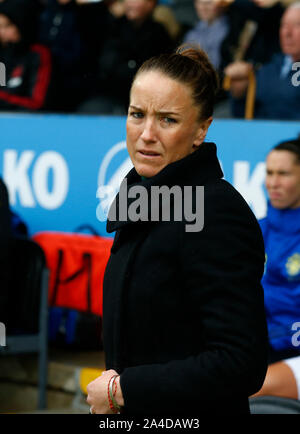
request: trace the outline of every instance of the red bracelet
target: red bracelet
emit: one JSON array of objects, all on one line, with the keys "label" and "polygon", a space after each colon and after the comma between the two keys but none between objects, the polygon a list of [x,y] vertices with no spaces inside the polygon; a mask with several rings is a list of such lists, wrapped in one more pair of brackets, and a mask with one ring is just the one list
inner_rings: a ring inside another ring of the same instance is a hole
[{"label": "red bracelet", "polygon": [[[121,409],[120,406],[119,407],[114,399],[115,403],[114,403],[112,399],[116,394],[117,389],[117,385],[116,380],[119,375],[113,375],[110,379],[108,383],[108,387],[107,391],[109,404],[111,410],[115,413],[119,413],[120,409]],[[113,383],[111,389],[111,393],[110,390],[110,385],[112,381]],[[111,396],[112,393],[112,398]],[[113,389],[114,387],[114,391]]]},{"label": "red bracelet", "polygon": [[109,405],[110,409],[115,413],[116,413],[116,410],[110,397],[109,389],[110,385],[110,383],[113,377],[111,377],[108,383],[107,393],[108,397]]},{"label": "red bracelet", "polygon": [[116,396],[117,388],[117,380],[116,382],[117,377],[115,377],[114,382],[115,390],[114,388],[113,396],[115,397]]}]

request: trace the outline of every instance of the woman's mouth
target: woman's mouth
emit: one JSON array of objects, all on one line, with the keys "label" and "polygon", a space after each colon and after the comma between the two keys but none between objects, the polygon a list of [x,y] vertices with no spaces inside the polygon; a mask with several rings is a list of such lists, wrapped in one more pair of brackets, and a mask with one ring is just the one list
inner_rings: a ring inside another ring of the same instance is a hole
[{"label": "woman's mouth", "polygon": [[152,158],[159,157],[160,155],[159,153],[152,151],[150,151],[146,150],[148,151],[141,150],[143,151],[138,151],[140,155],[146,158]]}]

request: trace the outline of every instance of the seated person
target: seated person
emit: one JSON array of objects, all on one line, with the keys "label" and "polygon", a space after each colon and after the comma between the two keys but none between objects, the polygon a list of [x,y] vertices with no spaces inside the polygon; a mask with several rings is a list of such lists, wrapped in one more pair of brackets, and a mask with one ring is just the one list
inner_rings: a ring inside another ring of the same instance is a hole
[{"label": "seated person", "polygon": [[262,284],[264,289],[265,305],[268,327],[270,348],[269,365],[263,388],[254,396],[267,395],[274,395],[300,399],[300,268],[300,139],[284,141],[271,150],[267,157],[266,168],[266,186],[269,197],[267,216],[260,221],[265,243],[266,257],[265,272],[262,280]]},{"label": "seated person", "polygon": [[[293,76],[296,72],[292,68],[293,63],[300,60],[300,2],[296,2],[287,8],[282,17],[280,28],[280,41],[282,53],[274,55],[269,63],[264,64],[261,68],[256,71],[256,94],[254,114],[255,118],[265,119],[300,120],[300,108],[299,87],[295,86],[293,82]],[[253,69],[253,64],[240,61],[228,65],[225,69],[225,73],[231,80],[231,86],[230,90],[233,98],[233,115],[236,117],[243,117],[244,113],[245,96],[249,81],[249,74]]]},{"label": "seated person", "polygon": [[195,9],[199,20],[193,29],[189,30],[185,35],[182,42],[189,43],[197,43],[207,54],[210,60],[216,69],[219,69],[221,62],[221,45],[229,31],[230,27],[229,17],[226,13],[226,9],[223,3],[213,0],[195,0],[194,3]]},{"label": "seated person", "polygon": [[39,25],[38,39],[40,43],[48,47],[52,55],[53,67],[53,81],[51,107],[54,111],[62,111],[71,112],[75,110],[85,95],[84,90],[84,79],[88,64],[87,49],[82,38],[80,33],[78,5],[72,0],[48,0],[43,11],[40,16]]},{"label": "seated person", "polygon": [[156,5],[156,0],[124,0],[125,15],[114,19],[111,24],[110,29],[104,42],[98,60],[98,65],[97,82],[93,94],[90,98],[81,105],[78,110],[80,113],[113,114],[126,114],[128,106],[128,96],[132,80],[139,66],[147,59],[155,55],[169,51],[173,48],[173,43],[166,29],[162,24],[157,22],[152,18],[152,14]]},{"label": "seated person", "polygon": [[0,5],[0,62],[5,65],[5,86],[0,86],[0,111],[35,111],[40,110],[46,107],[46,100],[50,82],[51,72],[51,59],[50,54],[47,48],[38,44],[32,45],[37,16],[32,8],[32,2],[29,0],[4,0]]}]

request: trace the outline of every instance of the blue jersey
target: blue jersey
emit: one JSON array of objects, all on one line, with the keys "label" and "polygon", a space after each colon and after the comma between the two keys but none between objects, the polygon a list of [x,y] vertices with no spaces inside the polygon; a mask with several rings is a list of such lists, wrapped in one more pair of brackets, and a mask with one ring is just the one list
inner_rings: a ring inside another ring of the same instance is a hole
[{"label": "blue jersey", "polygon": [[265,270],[262,282],[264,290],[265,304],[270,342],[271,346],[276,350],[297,349],[300,344],[294,337],[300,325],[300,208],[280,210],[273,208],[269,203],[267,217],[259,221],[262,230],[265,243],[266,257]]}]

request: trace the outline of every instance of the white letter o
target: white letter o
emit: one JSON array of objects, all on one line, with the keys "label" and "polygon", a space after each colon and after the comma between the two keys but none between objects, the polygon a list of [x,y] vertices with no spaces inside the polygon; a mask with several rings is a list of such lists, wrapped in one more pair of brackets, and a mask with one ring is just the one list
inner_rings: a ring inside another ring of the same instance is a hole
[{"label": "white letter o", "polygon": [[[69,176],[67,164],[61,154],[53,151],[49,151],[43,153],[37,160],[33,172],[33,186],[36,197],[40,205],[46,209],[55,209],[62,205],[68,192],[69,184]],[[48,185],[48,173],[50,169],[53,169],[53,187],[51,192],[49,192]]]}]

